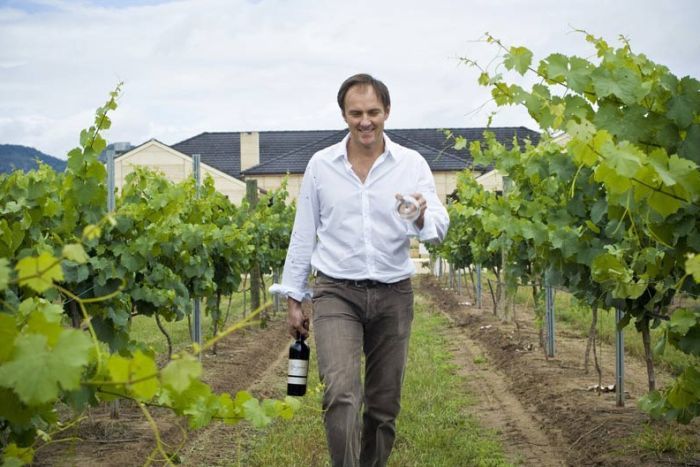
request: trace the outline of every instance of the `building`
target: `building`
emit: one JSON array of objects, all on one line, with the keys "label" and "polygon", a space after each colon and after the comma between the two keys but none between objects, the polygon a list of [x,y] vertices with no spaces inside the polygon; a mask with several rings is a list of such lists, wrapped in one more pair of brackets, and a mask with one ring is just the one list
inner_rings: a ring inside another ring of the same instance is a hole
[{"label": "building", "polygon": [[[121,186],[125,177],[134,165],[143,165],[157,169],[174,181],[179,181],[192,174],[191,155],[200,154],[203,175],[210,174],[214,179],[216,187],[237,204],[245,194],[245,180],[256,179],[260,189],[269,190],[278,187],[283,179],[287,176],[290,199],[296,199],[307,163],[315,152],[340,141],[347,134],[347,129],[337,130],[284,131],[236,132],[206,132],[169,146],[155,140],[151,140],[118,156],[115,160],[117,186]],[[386,134],[396,143],[416,150],[424,156],[434,175],[438,194],[443,200],[455,189],[457,173],[468,167],[478,175],[486,172],[489,168],[475,166],[468,149],[454,150],[454,142],[446,138],[445,131],[451,132],[454,137],[464,137],[467,141],[482,140],[485,128],[452,128],[448,129],[385,129]],[[514,136],[521,140],[530,139],[535,145],[539,139],[539,133],[523,127],[504,127],[500,128],[488,128],[504,146],[511,147]]]}]

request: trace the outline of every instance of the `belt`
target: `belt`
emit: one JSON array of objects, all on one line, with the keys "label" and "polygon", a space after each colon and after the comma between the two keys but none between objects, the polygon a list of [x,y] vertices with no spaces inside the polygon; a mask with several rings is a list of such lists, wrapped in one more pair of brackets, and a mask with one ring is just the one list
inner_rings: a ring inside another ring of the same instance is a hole
[{"label": "belt", "polygon": [[363,279],[359,280],[351,279],[341,279],[332,277],[325,274],[318,270],[317,276],[331,281],[335,283],[361,288],[371,288],[386,287],[394,284],[370,279]]}]

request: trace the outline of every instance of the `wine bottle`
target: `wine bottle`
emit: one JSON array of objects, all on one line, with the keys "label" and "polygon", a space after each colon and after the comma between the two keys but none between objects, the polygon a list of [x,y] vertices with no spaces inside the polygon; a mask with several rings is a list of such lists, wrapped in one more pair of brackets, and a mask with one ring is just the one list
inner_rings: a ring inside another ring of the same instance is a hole
[{"label": "wine bottle", "polygon": [[297,333],[297,339],[290,345],[289,352],[288,377],[287,394],[291,396],[303,396],[306,392],[310,350],[309,346],[304,341],[304,337]]}]

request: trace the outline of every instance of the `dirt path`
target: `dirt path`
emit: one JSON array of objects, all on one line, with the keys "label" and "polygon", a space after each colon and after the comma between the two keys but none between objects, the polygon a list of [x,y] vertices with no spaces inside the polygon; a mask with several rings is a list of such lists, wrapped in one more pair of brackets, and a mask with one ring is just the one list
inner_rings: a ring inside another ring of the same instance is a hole
[{"label": "dirt path", "polygon": [[[510,453],[514,462],[520,461],[525,465],[614,465],[619,466],[700,465],[700,420],[688,426],[649,423],[648,417],[636,408],[636,400],[646,389],[646,372],[641,361],[627,357],[625,363],[625,390],[630,393],[625,407],[615,407],[615,393],[602,394],[586,391],[587,387],[598,383],[595,373],[585,374],[583,365],[586,340],[559,330],[556,336],[556,358],[546,359],[538,345],[539,340],[532,311],[523,307],[517,308],[518,324],[502,321],[491,314],[489,305],[481,309],[463,304],[468,300],[440,287],[434,278],[429,276],[420,281],[420,291],[434,302],[435,308],[443,311],[453,324],[449,331],[455,338],[454,353],[463,370],[472,380],[472,390],[481,397],[474,410],[484,425],[495,428],[503,434],[505,451]],[[630,437],[646,429],[654,433],[665,433],[672,429],[674,434],[689,439],[696,449],[686,459],[676,459],[673,455],[640,450]],[[614,352],[611,346],[602,345],[603,384],[614,383]],[[659,372],[661,383],[669,377]],[[475,365],[474,360],[484,363]]]},{"label": "dirt path", "polygon": [[562,455],[562,442],[559,436],[552,439],[540,428],[541,424],[534,411],[525,407],[510,391],[507,376],[500,371],[489,367],[486,348],[477,341],[470,338],[462,328],[458,326],[450,315],[446,314],[452,325],[443,332],[448,341],[452,343],[450,350],[454,356],[454,362],[460,369],[459,374],[466,377],[468,390],[477,400],[473,408],[473,414],[485,428],[491,429],[500,434],[504,451],[512,463],[517,464],[547,466],[565,466],[566,462]]},{"label": "dirt path", "polygon": [[[539,345],[532,312],[522,307],[517,309],[518,325],[495,318],[487,305],[482,310],[463,304],[469,299],[442,288],[432,277],[428,276],[415,281],[418,292],[432,302],[431,308],[446,315],[450,323],[444,330],[457,366],[466,379],[467,390],[474,394],[473,413],[485,427],[495,430],[499,435],[508,458],[516,465],[535,466],[613,465],[618,466],[700,465],[700,420],[686,427],[648,424],[648,418],[636,408],[636,400],[646,388],[646,374],[642,363],[633,358],[626,358],[626,389],[630,394],[626,408],[616,408],[614,394],[597,394],[585,388],[597,382],[597,376],[583,372],[585,340],[558,330],[556,358],[545,359]],[[109,407],[95,408],[71,435],[81,440],[48,446],[38,452],[36,465],[72,465],[131,466],[143,465],[154,446],[153,437],[139,410],[123,403],[120,420],[109,419]],[[248,388],[258,397],[279,397],[272,388],[285,378],[288,339],[283,312],[266,329],[252,329],[231,336],[221,344],[218,355],[204,357],[205,378],[216,391],[234,392]],[[256,434],[244,424],[233,426],[214,424],[197,432],[187,432],[182,421],[167,413],[155,411],[162,434],[173,450],[177,450],[183,466],[235,465],[238,449]],[[670,431],[695,443],[692,452],[682,461],[667,453],[657,454],[637,447],[629,438],[643,430],[650,430],[652,439]],[[603,384],[612,384],[614,375],[613,348],[602,345]]]}]

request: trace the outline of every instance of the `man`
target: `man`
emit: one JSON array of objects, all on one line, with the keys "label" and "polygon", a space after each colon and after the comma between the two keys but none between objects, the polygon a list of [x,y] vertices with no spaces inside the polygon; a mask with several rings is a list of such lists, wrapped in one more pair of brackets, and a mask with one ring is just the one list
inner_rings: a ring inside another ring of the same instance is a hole
[{"label": "man", "polygon": [[[325,386],[323,402],[325,429],[333,466],[385,466],[393,446],[413,310],[413,295],[410,277],[416,271],[409,255],[410,236],[417,236],[421,241],[438,242],[444,238],[450,220],[436,193],[433,178],[425,159],[416,152],[393,143],[382,131],[390,110],[389,92],[385,84],[367,74],[358,74],[347,79],[339,88],[338,103],[350,133],[340,142],[316,153],[307,165],[297,203],[297,211],[281,284],[272,285],[270,291],[287,296],[289,329],[292,336],[308,334],[308,321],[301,309],[301,300],[313,296],[313,324],[320,377]],[[417,201],[420,216],[412,222],[400,218],[395,211],[397,196],[410,195]],[[307,281],[311,267],[317,272],[312,293],[308,290]],[[365,356],[365,382],[363,391],[360,372],[362,351]],[[360,422],[360,408],[365,405]]]}]

